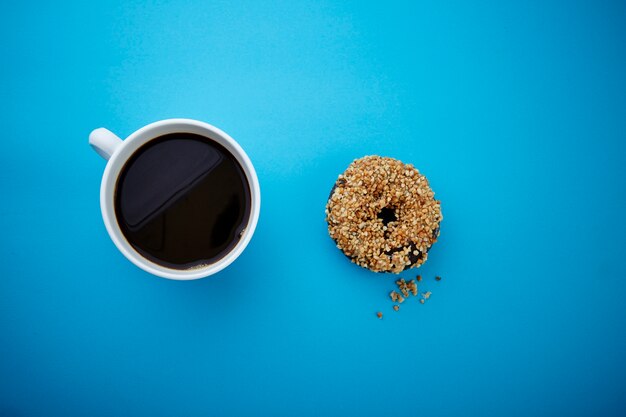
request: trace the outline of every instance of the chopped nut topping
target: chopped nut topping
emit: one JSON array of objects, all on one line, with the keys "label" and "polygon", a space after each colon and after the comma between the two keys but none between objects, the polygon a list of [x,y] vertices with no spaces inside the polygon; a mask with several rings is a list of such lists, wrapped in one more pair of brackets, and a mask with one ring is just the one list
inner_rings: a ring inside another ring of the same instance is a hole
[{"label": "chopped nut topping", "polygon": [[326,207],[326,216],[329,234],[339,248],[355,263],[376,272],[390,272],[399,273],[406,269],[421,266],[427,259],[427,252],[436,241],[439,235],[439,224],[443,218],[440,207],[440,201],[434,199],[434,193],[430,187],[427,179],[413,166],[391,158],[376,156],[366,156],[352,162],[345,172],[338,177]]},{"label": "chopped nut topping", "polygon": [[400,305],[394,305],[393,308],[395,311],[398,311],[400,307],[398,306]]},{"label": "chopped nut topping", "polygon": [[422,305],[423,303],[424,305],[425,301],[423,298],[419,300]]},{"label": "chopped nut topping", "polygon": [[431,292],[429,291],[425,292],[423,294],[424,299],[429,299],[431,295]]},{"label": "chopped nut topping", "polygon": [[382,312],[377,312],[376,314],[379,319],[382,319],[383,315]]}]

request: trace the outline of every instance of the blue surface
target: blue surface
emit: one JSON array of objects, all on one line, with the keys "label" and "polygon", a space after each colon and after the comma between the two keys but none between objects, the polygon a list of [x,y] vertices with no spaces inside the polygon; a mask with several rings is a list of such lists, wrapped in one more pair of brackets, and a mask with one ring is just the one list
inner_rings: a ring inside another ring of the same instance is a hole
[{"label": "blue surface", "polygon": [[[395,415],[452,416],[614,416],[626,414],[626,167],[626,6],[618,1],[421,2],[293,1],[189,2],[163,1],[4,3],[0,6],[0,81],[2,145],[0,172],[0,416],[372,416]],[[90,130],[103,125],[123,137],[149,122],[172,117],[198,118],[222,128],[242,144],[258,169],[264,201],[257,233],[241,258],[220,275],[194,282],[177,282],[151,277],[128,262],[111,243],[100,217],[98,194],[105,163],[86,144]],[[368,154],[392,156],[416,165],[430,180],[444,211],[442,234],[421,272],[433,296],[424,306],[410,298],[396,314],[387,297],[395,276],[374,274],[348,263],[326,234],[324,203],[335,178],[355,158]]]}]

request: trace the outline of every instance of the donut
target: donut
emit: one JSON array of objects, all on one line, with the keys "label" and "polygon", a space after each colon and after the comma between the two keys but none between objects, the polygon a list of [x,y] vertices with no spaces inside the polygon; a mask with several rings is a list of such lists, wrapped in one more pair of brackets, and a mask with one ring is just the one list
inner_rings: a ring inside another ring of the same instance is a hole
[{"label": "donut", "polygon": [[330,193],[325,210],[329,235],[335,242],[337,247],[354,263],[375,272],[386,272],[399,273],[410,268],[419,267],[427,260],[428,252],[439,236],[442,217],[440,201],[434,199],[434,194],[426,177],[419,172],[413,165],[404,163],[396,159],[374,155],[360,158],[353,161],[343,173],[339,175]]}]

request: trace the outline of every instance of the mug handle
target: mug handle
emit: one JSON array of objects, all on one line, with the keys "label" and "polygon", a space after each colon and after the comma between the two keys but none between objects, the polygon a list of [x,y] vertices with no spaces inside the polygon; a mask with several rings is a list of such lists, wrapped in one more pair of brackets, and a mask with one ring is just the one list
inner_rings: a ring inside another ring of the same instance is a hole
[{"label": "mug handle", "polygon": [[92,131],[89,136],[89,143],[98,154],[106,160],[108,160],[115,151],[123,142],[120,138],[106,128],[99,128]]}]

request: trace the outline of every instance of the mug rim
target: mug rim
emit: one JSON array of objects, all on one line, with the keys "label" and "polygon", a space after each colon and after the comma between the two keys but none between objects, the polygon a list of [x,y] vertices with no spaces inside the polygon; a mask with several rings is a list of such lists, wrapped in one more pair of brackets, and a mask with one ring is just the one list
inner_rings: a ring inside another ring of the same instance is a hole
[{"label": "mug rim", "polygon": [[[107,162],[102,179],[100,191],[100,203],[102,215],[108,234],[118,249],[129,260],[143,270],[159,277],[177,280],[192,280],[206,277],[214,274],[224,269],[237,259],[249,243],[257,225],[260,211],[260,188],[256,172],[249,158],[243,149],[235,140],[222,130],[205,122],[192,119],[175,118],[161,120],[144,126],[131,134],[117,147]],[[243,171],[251,193],[251,208],[247,224],[239,242],[219,260],[205,266],[186,269],[175,269],[160,265],[142,256],[127,240],[119,226],[114,207],[115,189],[119,175],[129,158],[141,147],[155,139],[169,133],[191,133],[198,134],[216,142],[224,147],[233,155],[240,165]]]}]

